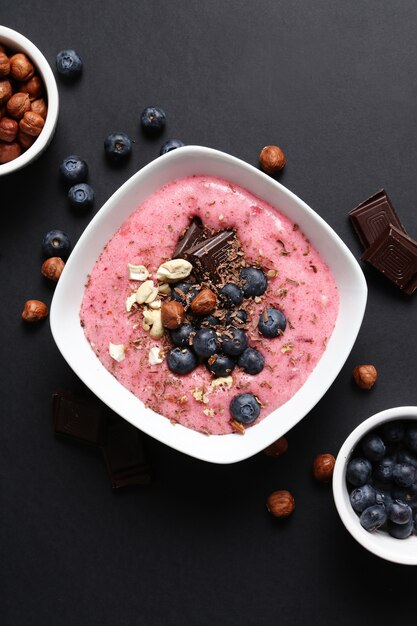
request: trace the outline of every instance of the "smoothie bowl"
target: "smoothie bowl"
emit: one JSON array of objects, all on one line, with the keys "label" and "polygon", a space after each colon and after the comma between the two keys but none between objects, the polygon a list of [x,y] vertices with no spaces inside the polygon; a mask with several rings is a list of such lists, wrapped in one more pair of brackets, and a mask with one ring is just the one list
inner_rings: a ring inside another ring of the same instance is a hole
[{"label": "smoothie bowl", "polygon": [[335,379],[350,352],[362,322],[367,294],[365,279],[353,256],[332,229],[309,207],[276,181],[240,160],[209,148],[190,146],[166,154],[139,171],[112,196],[88,226],[73,251],[58,284],[51,307],[51,329],[58,348],[75,372],[104,403],[144,432],[182,452],[209,462],[230,463],[251,457],[288,431],[312,409]]}]

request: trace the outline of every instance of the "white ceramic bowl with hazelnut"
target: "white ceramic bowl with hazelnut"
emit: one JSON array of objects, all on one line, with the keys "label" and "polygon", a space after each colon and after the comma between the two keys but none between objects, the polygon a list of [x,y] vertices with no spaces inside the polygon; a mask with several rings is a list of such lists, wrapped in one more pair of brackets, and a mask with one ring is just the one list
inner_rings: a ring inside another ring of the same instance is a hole
[{"label": "white ceramic bowl with hazelnut", "polygon": [[58,90],[55,78],[51,68],[45,57],[35,44],[18,32],[7,27],[0,25],[0,45],[9,51],[14,54],[23,53],[35,67],[35,73],[43,82],[45,94],[44,98],[47,103],[47,112],[43,127],[40,133],[35,139],[31,145],[18,156],[7,162],[0,164],[0,175],[5,175],[16,171],[26,166],[42,154],[49,144],[54,134],[58,118],[59,104]]},{"label": "white ceramic bowl with hazelnut", "polygon": [[365,548],[372,553],[386,560],[401,564],[417,565],[417,536],[414,534],[405,539],[398,539],[391,536],[384,530],[368,531],[361,526],[358,515],[351,506],[346,479],[346,469],[353,452],[363,437],[369,432],[387,422],[398,420],[412,420],[417,421],[417,406],[403,406],[384,410],[370,417],[357,426],[344,442],[337,456],[333,474],[333,494],[337,510],[343,523],[352,536]]},{"label": "white ceramic bowl with hazelnut", "polygon": [[[89,224],[80,238],[68,260],[55,292],[51,308],[50,320],[53,336],[63,356],[76,373],[94,393],[117,413],[149,435],[178,450],[200,459],[217,463],[231,463],[243,460],[257,453],[287,432],[313,408],[333,382],[348,356],[355,341],[363,318],[367,295],[366,283],[360,267],[344,243],[323,219],[294,194],[269,176],[250,165],[230,155],[206,147],[188,146],[170,152],[158,158],[139,171],[114,193]],[[142,402],[116,380],[104,367],[93,352],[80,325],[79,313],[86,280],[103,248],[123,222],[146,198],[166,184],[178,178],[201,174],[224,178],[245,188],[277,208],[297,223],[331,269],[340,292],[340,305],[335,328],[323,356],[303,386],[289,401],[246,431],[244,436],[233,434],[207,436],[177,424],[173,426],[169,420],[145,407]]]}]

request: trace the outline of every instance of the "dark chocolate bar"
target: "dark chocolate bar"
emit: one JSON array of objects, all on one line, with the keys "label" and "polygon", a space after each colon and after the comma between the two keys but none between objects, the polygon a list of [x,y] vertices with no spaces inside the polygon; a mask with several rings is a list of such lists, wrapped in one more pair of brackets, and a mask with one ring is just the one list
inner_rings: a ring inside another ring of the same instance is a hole
[{"label": "dark chocolate bar", "polygon": [[186,259],[193,265],[194,272],[199,280],[210,280],[214,283],[218,282],[220,276],[218,271],[227,266],[232,244],[236,239],[235,232],[231,230],[225,230],[191,248],[186,255]]},{"label": "dark chocolate bar", "polygon": [[408,236],[395,226],[390,225],[368,249],[362,254],[362,259],[366,261],[381,272],[407,294],[411,295],[417,289],[417,242]]},{"label": "dark chocolate bar", "polygon": [[113,419],[108,419],[107,434],[107,443],[103,449],[104,456],[110,481],[114,489],[134,485],[148,485],[151,481],[151,473],[150,466],[146,457],[141,434],[139,430],[125,420],[119,418]]},{"label": "dark chocolate bar", "polygon": [[99,447],[104,445],[106,438],[106,421],[101,407],[98,403],[86,398],[79,397],[64,391],[53,393],[53,414],[55,434],[75,440],[79,442]]},{"label": "dark chocolate bar", "polygon": [[200,218],[195,216],[192,220],[188,228],[182,238],[179,240],[172,257],[174,259],[181,258],[185,258],[185,254],[193,247],[207,238],[208,236]]},{"label": "dark chocolate bar", "polygon": [[366,250],[384,231],[391,224],[396,227],[402,232],[406,232],[386,192],[382,189],[349,212],[349,216],[353,227],[361,243]]}]

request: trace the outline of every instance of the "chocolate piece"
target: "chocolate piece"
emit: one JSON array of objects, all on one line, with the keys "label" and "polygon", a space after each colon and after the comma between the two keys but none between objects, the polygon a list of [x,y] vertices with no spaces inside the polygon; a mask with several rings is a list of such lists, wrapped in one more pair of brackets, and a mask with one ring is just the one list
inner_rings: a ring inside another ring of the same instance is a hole
[{"label": "chocolate piece", "polygon": [[146,457],[142,440],[142,436],[139,430],[125,420],[118,418],[114,419],[110,418],[108,421],[107,432],[107,443],[103,450],[103,452],[109,476],[113,489],[134,485],[146,485],[150,483],[151,477],[150,466]]},{"label": "chocolate piece", "polygon": [[406,232],[389,198],[384,189],[382,189],[349,212],[349,216],[352,224],[362,245],[366,250],[384,231],[391,224],[405,233]]},{"label": "chocolate piece", "polygon": [[222,267],[227,268],[228,261],[230,256],[232,243],[236,240],[235,232],[231,230],[226,230],[218,233],[214,236],[191,248],[186,255],[186,259],[193,265],[194,272],[199,280],[209,279],[214,283],[219,281]]},{"label": "chocolate piece", "polygon": [[206,239],[208,235],[204,228],[201,220],[199,217],[195,216],[192,220],[188,228],[182,238],[178,242],[172,257],[173,259],[180,258],[185,258],[185,254],[194,246]]},{"label": "chocolate piece", "polygon": [[54,428],[56,434],[83,443],[98,447],[104,446],[106,438],[106,421],[102,409],[99,404],[87,398],[77,397],[68,392],[61,391],[53,394],[53,408]]},{"label": "chocolate piece", "polygon": [[411,295],[417,289],[417,242],[408,236],[395,226],[390,225],[370,247],[363,254],[362,259],[366,261],[381,272],[407,294]]}]

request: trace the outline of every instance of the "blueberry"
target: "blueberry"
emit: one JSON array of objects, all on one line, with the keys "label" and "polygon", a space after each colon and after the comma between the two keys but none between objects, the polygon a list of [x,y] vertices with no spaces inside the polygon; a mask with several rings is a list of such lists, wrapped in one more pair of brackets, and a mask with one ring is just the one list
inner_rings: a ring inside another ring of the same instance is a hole
[{"label": "blueberry", "polygon": [[408,523],[404,524],[397,524],[388,519],[387,527],[388,534],[397,539],[405,539],[410,536],[413,532],[413,520],[411,519]]},{"label": "blueberry", "polygon": [[388,509],[392,502],[393,502],[393,498],[392,498],[390,493],[387,491],[380,489],[376,489],[375,492],[376,497],[375,502],[377,504],[384,504],[388,511]]},{"label": "blueberry", "polygon": [[235,420],[244,424],[250,424],[256,420],[260,413],[260,404],[252,393],[245,393],[235,396],[230,403],[230,411],[232,416]]},{"label": "blueberry", "polygon": [[394,483],[402,487],[408,487],[415,481],[416,477],[416,469],[412,465],[405,463],[398,463],[394,465],[392,476]]},{"label": "blueberry", "polygon": [[348,462],[346,473],[346,477],[349,483],[355,486],[360,486],[368,483],[371,476],[372,470],[372,466],[370,462],[366,459],[362,458],[354,458]]},{"label": "blueberry", "polygon": [[70,49],[66,50],[63,50],[58,53],[56,59],[56,65],[58,73],[65,78],[72,79],[77,78],[82,72],[83,65],[82,60],[78,53],[75,50]]},{"label": "blueberry", "polygon": [[85,182],[88,176],[88,166],[86,162],[77,155],[70,155],[63,160],[59,167],[59,171],[64,181],[73,185],[77,183]]},{"label": "blueberry", "polygon": [[185,306],[191,302],[195,297],[198,293],[198,289],[195,287],[194,283],[188,282],[177,282],[173,288],[171,294],[171,299],[175,300],[179,302]]},{"label": "blueberry", "polygon": [[385,506],[378,504],[374,504],[367,508],[361,513],[360,518],[360,522],[364,529],[371,532],[381,527],[387,520],[387,514]]},{"label": "blueberry", "polygon": [[222,348],[224,353],[230,356],[237,356],[241,355],[244,350],[248,347],[248,339],[246,333],[241,329],[229,327],[221,337],[222,343]]},{"label": "blueberry", "polygon": [[211,314],[209,314],[199,320],[199,326],[202,327],[211,327],[220,325],[220,319],[215,316]]},{"label": "blueberry", "polygon": [[248,318],[246,311],[241,309],[234,312],[228,312],[225,319],[226,325],[235,326],[238,328],[247,322]]},{"label": "blueberry", "polygon": [[274,308],[269,308],[264,310],[260,316],[258,324],[258,328],[262,335],[269,338],[278,337],[276,336],[282,335],[286,328],[286,318],[283,313],[279,310]]},{"label": "blueberry", "polygon": [[414,517],[414,531],[417,535],[417,513]]},{"label": "blueberry", "polygon": [[399,421],[391,421],[393,422],[388,422],[383,425],[382,430],[383,438],[386,443],[399,443],[403,438],[405,430],[403,422]]},{"label": "blueberry", "polygon": [[227,308],[232,308],[241,304],[243,300],[243,293],[239,287],[233,283],[230,282],[225,284],[222,288],[219,293],[222,304]]},{"label": "blueberry", "polygon": [[406,429],[404,440],[405,444],[409,449],[412,453],[417,453],[417,426],[413,425],[409,425]]},{"label": "blueberry", "polygon": [[188,374],[196,368],[198,364],[198,360],[192,349],[185,347],[184,348],[176,347],[171,349],[167,356],[167,364],[169,368],[173,373],[181,375]]},{"label": "blueberry", "polygon": [[193,347],[195,351],[198,355],[202,357],[207,358],[211,356],[216,353],[219,347],[219,340],[215,331],[211,328],[202,328],[196,332],[193,341]]},{"label": "blueberry", "polygon": [[352,506],[355,511],[360,513],[370,506],[375,504],[377,502],[376,497],[376,492],[374,488],[369,484],[365,484],[353,490],[350,494],[350,501]]},{"label": "blueberry", "polygon": [[189,342],[190,336],[194,331],[195,333],[195,329],[191,324],[183,323],[176,329],[170,331],[170,336],[174,346],[180,347],[184,347],[189,346]]},{"label": "blueberry", "polygon": [[146,108],[142,111],[141,118],[141,124],[143,129],[147,134],[151,135],[155,135],[160,134],[163,130],[165,126],[166,122],[166,116],[164,111],[159,107],[151,106]]},{"label": "blueberry", "polygon": [[213,362],[205,364],[207,368],[214,376],[223,377],[228,376],[233,370],[235,366],[234,360],[229,356],[222,354],[216,354],[216,358]]},{"label": "blueberry", "polygon": [[42,250],[43,254],[47,257],[60,257],[65,260],[68,256],[71,248],[70,240],[67,234],[61,230],[52,230],[46,233],[43,240],[42,245]]},{"label": "blueberry", "polygon": [[407,450],[406,449],[402,449],[398,451],[397,458],[398,462],[402,463],[406,463],[413,466],[415,468],[417,468],[417,457],[412,454]]},{"label": "blueberry", "polygon": [[361,445],[362,451],[364,456],[368,459],[373,462],[380,461],[384,457],[386,448],[381,438],[375,433],[369,433],[362,438]]},{"label": "blueberry", "polygon": [[246,267],[241,270],[239,277],[242,287],[243,293],[245,298],[260,296],[267,290],[267,277],[261,269],[253,267]]},{"label": "blueberry", "polygon": [[68,195],[69,201],[72,207],[82,209],[87,209],[91,208],[94,202],[95,193],[91,186],[85,183],[79,183],[69,188]]},{"label": "blueberry", "polygon": [[104,142],[104,148],[107,159],[114,163],[120,163],[125,161],[131,155],[132,149],[132,143],[128,135],[123,132],[116,132],[108,134]]},{"label": "blueberry", "polygon": [[238,360],[238,366],[242,369],[248,374],[252,375],[256,375],[260,373],[263,369],[265,364],[265,358],[259,351],[254,348],[248,347],[243,352],[240,356]]},{"label": "blueberry", "polygon": [[184,146],[184,144],[181,140],[177,139],[170,139],[162,145],[160,151],[160,155],[163,155],[173,150]]},{"label": "blueberry", "polygon": [[392,479],[392,475],[395,462],[392,458],[387,457],[383,459],[375,465],[373,472],[373,476],[375,480],[381,483],[386,484],[390,483]]},{"label": "blueberry", "polygon": [[412,509],[407,504],[400,500],[394,500],[388,509],[388,519],[397,524],[405,524],[409,522],[412,518]]}]

